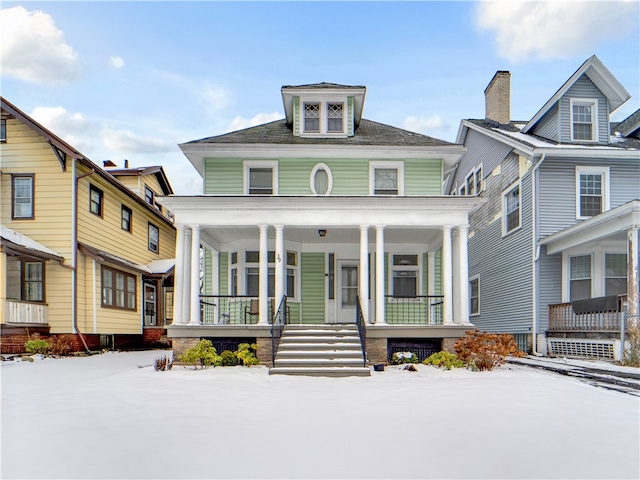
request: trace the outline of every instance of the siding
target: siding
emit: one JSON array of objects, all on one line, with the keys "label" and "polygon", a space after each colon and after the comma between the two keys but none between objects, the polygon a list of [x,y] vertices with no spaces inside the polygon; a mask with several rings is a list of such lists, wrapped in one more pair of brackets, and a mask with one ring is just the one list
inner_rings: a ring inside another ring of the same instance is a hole
[{"label": "siding", "polygon": [[548,308],[549,304],[554,304],[561,303],[562,282],[562,257],[560,254],[551,256],[546,255],[546,247],[542,247],[541,250],[538,265],[539,278],[538,291],[538,301],[539,323],[538,332],[540,333],[548,328]]},{"label": "siding", "polygon": [[325,253],[319,253],[303,252],[301,255],[301,271],[302,323],[321,324],[325,323],[325,279],[324,275],[325,267]]},{"label": "siding", "polygon": [[567,143],[571,142],[571,129],[570,98],[586,98],[598,100],[598,143],[608,144],[609,135],[609,108],[607,99],[602,93],[591,81],[586,75],[582,75],[574,84],[560,99],[560,139],[561,143]]},{"label": "siding", "polygon": [[238,195],[243,194],[243,164],[241,159],[234,158],[230,159],[219,158],[221,159],[205,159],[204,186],[204,194],[215,194]]},{"label": "siding", "polygon": [[219,252],[219,290],[221,295],[230,295],[229,286],[229,256],[228,252]]},{"label": "siding", "polygon": [[452,189],[463,185],[468,174],[479,165],[483,164],[483,176],[485,179],[501,163],[511,150],[509,146],[494,140],[474,130],[469,129],[465,141],[465,146],[468,150],[462,157],[452,185]]},{"label": "siding", "polygon": [[529,133],[535,135],[555,141],[558,141],[559,133],[559,108],[557,102],[538,122],[535,126]]}]

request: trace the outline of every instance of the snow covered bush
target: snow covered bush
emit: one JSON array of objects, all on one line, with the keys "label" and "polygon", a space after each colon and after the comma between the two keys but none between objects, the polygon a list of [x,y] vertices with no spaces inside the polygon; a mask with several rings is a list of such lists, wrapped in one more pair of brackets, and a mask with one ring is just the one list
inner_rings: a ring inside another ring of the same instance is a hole
[{"label": "snow covered bush", "polygon": [[397,365],[411,363],[418,363],[417,357],[415,353],[411,352],[395,352],[391,358],[391,362],[393,365]]},{"label": "snow covered bush", "polygon": [[446,351],[441,351],[431,355],[423,361],[423,364],[428,365],[432,365],[438,367],[442,367],[447,370],[451,370],[453,368],[459,368],[464,367],[464,362],[459,359],[457,355]]},{"label": "snow covered bush", "polygon": [[255,355],[258,347],[257,344],[242,343],[238,347],[238,351],[234,352],[236,355],[238,360],[245,366],[257,365],[259,362]]},{"label": "snow covered bush", "polygon": [[195,346],[186,350],[183,354],[179,356],[179,360],[185,363],[193,364],[194,368],[197,369],[199,364],[201,369],[206,368],[212,365],[219,366],[222,364],[222,358],[217,354],[216,350],[212,345],[211,341],[203,339]]},{"label": "snow covered bush", "polygon": [[505,333],[500,334],[481,332],[477,329],[465,332],[465,336],[455,343],[454,348],[459,358],[473,370],[491,370],[502,363],[507,356],[524,357],[525,353],[519,350],[515,341],[513,335]]}]

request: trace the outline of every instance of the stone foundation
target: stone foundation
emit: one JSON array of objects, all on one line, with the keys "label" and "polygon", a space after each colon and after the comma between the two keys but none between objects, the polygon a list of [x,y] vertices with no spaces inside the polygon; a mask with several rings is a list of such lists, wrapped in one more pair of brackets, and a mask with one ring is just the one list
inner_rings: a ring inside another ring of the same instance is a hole
[{"label": "stone foundation", "polygon": [[256,355],[260,364],[268,367],[272,367],[272,339],[269,337],[258,337],[256,340],[258,347]]},{"label": "stone foundation", "polygon": [[387,358],[387,338],[367,338],[366,343],[366,349],[367,359],[369,364],[386,364],[388,359]]},{"label": "stone foundation", "polygon": [[196,337],[185,337],[181,338],[172,338],[172,346],[174,358],[174,361],[177,361],[177,358],[185,352],[186,350],[195,346],[200,342],[200,338]]},{"label": "stone foundation", "polygon": [[442,341],[441,347],[443,351],[446,351],[450,353],[455,353],[454,344],[460,339],[458,338],[443,338]]}]

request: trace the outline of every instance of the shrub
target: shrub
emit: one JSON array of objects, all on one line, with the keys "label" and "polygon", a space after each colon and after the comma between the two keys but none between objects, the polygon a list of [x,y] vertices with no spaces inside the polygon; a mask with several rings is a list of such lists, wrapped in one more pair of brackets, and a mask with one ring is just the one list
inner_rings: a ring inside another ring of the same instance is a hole
[{"label": "shrub", "polygon": [[71,342],[63,337],[55,336],[51,336],[49,339],[48,354],[54,356],[66,356],[70,354],[72,350]]},{"label": "shrub", "polygon": [[506,333],[501,334],[481,332],[478,329],[465,332],[465,336],[455,343],[454,347],[459,358],[473,370],[490,370],[503,363],[505,356],[513,356],[520,357],[525,356],[525,353],[519,350],[513,336]]},{"label": "shrub", "polygon": [[397,365],[411,363],[418,363],[417,357],[415,353],[411,352],[395,352],[391,358],[391,362],[393,365]]},{"label": "shrub", "polygon": [[172,359],[166,355],[162,355],[162,356],[156,358],[154,362],[154,369],[157,371],[167,371],[172,369],[173,363]]},{"label": "shrub", "polygon": [[223,367],[230,366],[236,366],[240,363],[236,353],[233,352],[229,350],[226,350],[221,353],[221,364]]},{"label": "shrub", "polygon": [[30,336],[28,341],[25,344],[25,349],[27,353],[32,354],[46,354],[49,347],[49,343],[45,340],[40,338],[39,334],[35,334]]},{"label": "shrub", "polygon": [[241,363],[245,366],[257,365],[259,362],[255,355],[258,347],[257,344],[242,343],[238,346],[238,350],[234,352],[239,362],[237,363],[243,362]]},{"label": "shrub", "polygon": [[446,351],[441,351],[431,355],[423,361],[423,364],[428,365],[432,365],[438,367],[442,367],[447,370],[451,370],[453,368],[460,368],[464,366],[464,362],[459,359],[457,355]]},{"label": "shrub", "polygon": [[186,350],[179,358],[179,360],[186,363],[193,364],[195,369],[197,369],[199,364],[201,369],[206,368],[212,365],[217,366],[221,364],[221,357],[217,354],[216,350],[212,345],[211,341],[203,339],[195,346]]}]

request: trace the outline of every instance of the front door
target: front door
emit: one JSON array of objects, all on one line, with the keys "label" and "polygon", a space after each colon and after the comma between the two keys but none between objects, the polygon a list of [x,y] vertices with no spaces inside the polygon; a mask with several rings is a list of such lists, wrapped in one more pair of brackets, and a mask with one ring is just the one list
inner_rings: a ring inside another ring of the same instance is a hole
[{"label": "front door", "polygon": [[337,323],[354,323],[356,315],[356,298],[358,294],[358,266],[357,262],[351,261],[338,261],[338,268],[337,303]]},{"label": "front door", "polygon": [[156,325],[156,289],[155,285],[148,284],[144,283],[144,325]]}]

